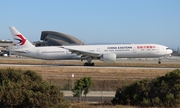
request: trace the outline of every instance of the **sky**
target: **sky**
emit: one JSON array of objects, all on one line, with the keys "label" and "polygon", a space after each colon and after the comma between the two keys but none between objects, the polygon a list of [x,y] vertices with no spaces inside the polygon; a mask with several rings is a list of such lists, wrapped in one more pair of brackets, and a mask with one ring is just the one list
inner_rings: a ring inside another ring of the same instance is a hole
[{"label": "sky", "polygon": [[161,44],[167,46],[171,48],[176,49],[180,46],[180,0],[0,0],[0,39],[8,39],[12,40],[11,34],[8,28],[10,26],[14,26],[30,41],[40,41],[41,31],[50,30],[68,34],[72,36],[76,37],[87,44],[98,43],[150,43]]}]

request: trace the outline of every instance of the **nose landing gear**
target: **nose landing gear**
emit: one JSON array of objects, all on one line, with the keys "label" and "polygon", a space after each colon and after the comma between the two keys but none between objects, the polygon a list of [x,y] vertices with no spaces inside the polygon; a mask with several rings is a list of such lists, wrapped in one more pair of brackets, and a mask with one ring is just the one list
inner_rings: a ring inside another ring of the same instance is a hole
[{"label": "nose landing gear", "polygon": [[159,59],[158,64],[161,64],[161,59]]}]

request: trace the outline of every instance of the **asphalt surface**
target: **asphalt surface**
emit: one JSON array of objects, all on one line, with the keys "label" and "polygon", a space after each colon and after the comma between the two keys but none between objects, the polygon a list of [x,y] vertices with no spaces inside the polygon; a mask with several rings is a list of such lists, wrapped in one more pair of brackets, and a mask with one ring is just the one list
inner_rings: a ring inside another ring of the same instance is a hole
[{"label": "asphalt surface", "polygon": [[98,103],[103,102],[101,103],[106,102],[111,102],[111,100],[115,97],[105,97],[101,96],[103,97],[91,96],[92,97],[88,96],[85,98],[86,97],[77,98],[79,97],[68,96],[64,96],[64,98],[72,102],[94,102],[92,103],[100,102]]},{"label": "asphalt surface", "polygon": [[91,91],[87,94],[86,99],[84,94],[82,94],[82,96],[78,98],[79,97],[73,97],[73,92],[71,91],[64,90],[66,91],[60,90],[63,92],[64,96],[64,98],[73,102],[81,101],[92,102],[110,102],[115,96],[115,92],[117,91]]},{"label": "asphalt surface", "polygon": [[[11,66],[15,66],[19,67],[20,66],[26,66],[35,67],[33,66],[42,67],[70,67],[68,68],[72,67],[85,68],[98,68],[96,69],[101,68],[103,68],[101,67],[103,66],[68,66],[54,65],[38,65],[30,64],[32,65],[26,64],[0,64],[0,66],[7,66],[7,67]],[[162,69],[173,70],[178,68],[173,68],[169,67],[171,68],[167,67],[169,68],[163,67],[113,67],[107,66],[109,67],[103,67],[104,68],[121,68],[125,69],[123,68],[130,69],[154,69],[158,70]]]}]

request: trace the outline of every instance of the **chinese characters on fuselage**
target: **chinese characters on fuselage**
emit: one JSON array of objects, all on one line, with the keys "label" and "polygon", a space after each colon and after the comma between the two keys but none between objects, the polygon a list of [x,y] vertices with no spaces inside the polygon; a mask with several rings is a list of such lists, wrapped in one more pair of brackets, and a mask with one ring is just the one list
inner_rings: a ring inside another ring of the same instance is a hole
[{"label": "chinese characters on fuselage", "polygon": [[155,46],[137,46],[137,49],[155,49],[157,47]]}]

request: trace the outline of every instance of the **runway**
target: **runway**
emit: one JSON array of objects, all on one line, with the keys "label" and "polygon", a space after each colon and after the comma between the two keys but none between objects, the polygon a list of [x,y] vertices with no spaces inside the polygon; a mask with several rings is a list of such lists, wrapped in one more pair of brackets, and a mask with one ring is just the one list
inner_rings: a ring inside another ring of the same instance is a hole
[{"label": "runway", "polygon": [[171,70],[177,69],[178,68],[170,67],[135,67],[129,66],[123,67],[109,66],[81,66],[67,65],[58,65],[54,64],[56,65],[50,64],[49,65],[45,64],[47,65],[43,64],[42,65],[36,64],[38,65],[34,64],[0,64],[0,66],[11,67],[11,66],[20,67],[24,66],[29,67],[35,67],[33,66],[38,67],[59,67],[74,68],[88,68],[89,69],[94,68],[98,69],[99,68],[104,68],[111,69],[111,68],[115,69],[115,68],[119,69],[123,68],[121,69],[154,69],[158,70],[162,69]]}]

